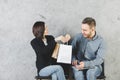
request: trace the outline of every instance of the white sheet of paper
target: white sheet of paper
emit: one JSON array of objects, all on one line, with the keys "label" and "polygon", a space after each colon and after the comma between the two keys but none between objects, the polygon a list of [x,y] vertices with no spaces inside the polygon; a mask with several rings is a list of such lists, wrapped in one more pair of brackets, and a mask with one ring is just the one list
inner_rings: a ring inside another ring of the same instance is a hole
[{"label": "white sheet of paper", "polygon": [[69,45],[60,44],[60,46],[57,60],[58,63],[64,63],[71,64],[71,60],[72,52],[72,47],[73,46]]}]

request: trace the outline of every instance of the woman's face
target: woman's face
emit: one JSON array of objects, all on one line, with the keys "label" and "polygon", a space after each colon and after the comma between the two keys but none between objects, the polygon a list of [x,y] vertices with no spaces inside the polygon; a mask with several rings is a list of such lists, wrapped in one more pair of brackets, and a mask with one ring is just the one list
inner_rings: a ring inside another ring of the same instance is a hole
[{"label": "woman's face", "polygon": [[46,25],[45,28],[44,35],[48,35],[48,27]]}]

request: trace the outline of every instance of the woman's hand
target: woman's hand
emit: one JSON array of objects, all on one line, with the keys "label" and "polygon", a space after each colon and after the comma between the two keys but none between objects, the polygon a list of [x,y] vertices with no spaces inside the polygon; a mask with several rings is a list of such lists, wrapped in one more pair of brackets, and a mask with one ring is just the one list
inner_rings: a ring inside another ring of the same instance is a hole
[{"label": "woman's hand", "polygon": [[65,37],[65,41],[68,42],[71,38],[72,37],[68,34],[66,34]]},{"label": "woman's hand", "polygon": [[64,36],[62,35],[56,38],[55,37],[55,41],[60,41],[64,43],[68,42],[71,38],[72,37],[68,34],[67,34]]}]

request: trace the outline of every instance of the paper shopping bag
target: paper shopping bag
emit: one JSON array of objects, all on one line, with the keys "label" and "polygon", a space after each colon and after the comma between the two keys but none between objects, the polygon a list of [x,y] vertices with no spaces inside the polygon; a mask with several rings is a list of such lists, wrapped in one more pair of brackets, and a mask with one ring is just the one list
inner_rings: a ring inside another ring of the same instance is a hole
[{"label": "paper shopping bag", "polygon": [[58,55],[58,51],[59,51],[60,44],[57,43],[54,50],[52,54],[52,58],[57,59]]},{"label": "paper shopping bag", "polygon": [[57,62],[60,63],[64,63],[71,64],[72,51],[72,47],[73,46],[69,45],[60,44],[58,53]]}]

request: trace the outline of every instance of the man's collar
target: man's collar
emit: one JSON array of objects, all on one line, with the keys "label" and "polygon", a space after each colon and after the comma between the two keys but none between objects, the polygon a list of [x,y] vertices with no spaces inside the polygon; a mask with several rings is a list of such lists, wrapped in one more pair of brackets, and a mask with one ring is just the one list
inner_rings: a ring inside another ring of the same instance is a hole
[{"label": "man's collar", "polygon": [[95,34],[92,39],[93,40],[97,39],[98,36],[96,32],[95,33]]}]

